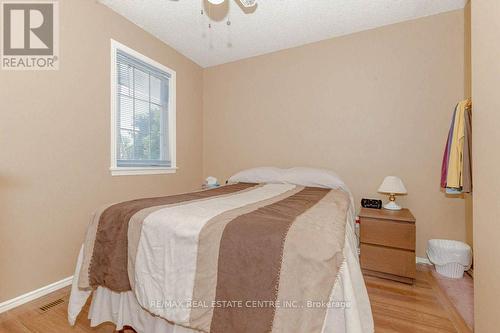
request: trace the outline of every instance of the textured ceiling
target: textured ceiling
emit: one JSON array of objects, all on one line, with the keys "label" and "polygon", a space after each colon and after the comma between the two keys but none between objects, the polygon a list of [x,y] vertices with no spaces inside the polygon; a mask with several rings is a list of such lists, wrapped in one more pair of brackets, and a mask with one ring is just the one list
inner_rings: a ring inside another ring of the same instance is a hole
[{"label": "textured ceiling", "polygon": [[[467,0],[260,0],[254,8],[246,9],[237,0],[227,0],[221,5],[209,5],[207,0],[99,0],[104,4],[154,35],[203,67],[208,67],[338,36],[403,21],[463,8]],[[200,15],[203,7],[205,15]],[[229,18],[231,25],[226,24]]]}]

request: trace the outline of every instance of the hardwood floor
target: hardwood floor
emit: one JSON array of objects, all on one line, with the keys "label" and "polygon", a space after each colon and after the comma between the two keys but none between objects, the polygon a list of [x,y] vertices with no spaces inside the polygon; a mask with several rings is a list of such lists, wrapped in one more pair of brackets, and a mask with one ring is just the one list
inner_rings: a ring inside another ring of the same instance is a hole
[{"label": "hardwood floor", "polygon": [[377,333],[389,333],[402,332],[407,333],[426,332],[439,333],[443,332],[460,333],[470,333],[470,330],[441,290],[439,288],[433,276],[423,265],[417,268],[417,275],[414,285],[407,285],[373,277],[365,276],[365,280],[370,300]]},{"label": "hardwood floor", "polygon": [[[468,333],[469,331],[461,319],[439,291],[432,274],[424,269],[418,269],[416,281],[413,286],[373,277],[365,277],[374,317],[377,333],[401,333],[426,332],[439,333],[443,332],[462,333]],[[88,305],[80,316],[75,327],[70,327],[67,322],[66,311],[69,295],[69,288],[65,288],[44,297],[0,315],[0,333],[106,333],[115,332],[113,324],[104,324],[92,329],[87,318]],[[59,299],[64,299],[63,303],[55,305],[44,311],[39,308],[44,305]]]}]

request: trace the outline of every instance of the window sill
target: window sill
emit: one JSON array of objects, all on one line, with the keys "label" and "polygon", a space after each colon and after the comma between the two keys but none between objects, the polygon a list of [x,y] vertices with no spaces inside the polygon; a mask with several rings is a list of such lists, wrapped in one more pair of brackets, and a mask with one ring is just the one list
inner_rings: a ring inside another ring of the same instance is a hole
[{"label": "window sill", "polygon": [[150,175],[167,174],[171,174],[176,173],[178,167],[151,167],[147,168],[141,167],[133,168],[135,167],[111,167],[110,169],[112,177],[113,176],[139,175]]}]

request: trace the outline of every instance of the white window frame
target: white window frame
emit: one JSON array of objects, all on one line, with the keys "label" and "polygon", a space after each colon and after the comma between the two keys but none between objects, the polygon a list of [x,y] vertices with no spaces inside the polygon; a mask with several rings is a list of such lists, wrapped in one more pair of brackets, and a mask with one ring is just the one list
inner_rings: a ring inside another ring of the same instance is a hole
[{"label": "white window frame", "polygon": [[[176,164],[176,72],[169,68],[122,44],[112,39],[111,40],[111,164],[110,171],[113,176],[136,175],[168,174],[175,173],[177,169]],[[119,50],[126,53],[170,75],[169,84],[168,117],[168,140],[171,162],[171,166],[167,167],[117,167],[117,160],[117,99],[116,95],[117,87],[117,51]]]}]

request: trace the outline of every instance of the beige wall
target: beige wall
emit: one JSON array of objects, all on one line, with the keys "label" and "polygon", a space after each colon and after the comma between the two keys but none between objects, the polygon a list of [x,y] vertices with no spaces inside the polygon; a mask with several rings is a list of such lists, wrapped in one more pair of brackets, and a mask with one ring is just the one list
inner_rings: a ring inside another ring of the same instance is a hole
[{"label": "beige wall", "polygon": [[463,198],[446,198],[439,188],[441,158],[453,108],[458,101],[464,97],[464,11],[460,10],[439,15],[393,25],[211,68],[204,71],[204,175],[215,175],[223,180],[240,169],[265,165],[286,167],[300,165],[330,168],[337,171],[351,188],[357,201],[364,197],[380,197],[375,193],[384,176],[394,174],[402,177],[410,194],[399,201],[411,209],[417,217],[417,255],[424,257],[427,239],[440,237],[465,240],[465,207]]},{"label": "beige wall", "polygon": [[[61,1],[61,62],[59,72],[0,72],[0,302],[71,275],[90,214],[100,204],[132,198],[181,192],[197,188],[203,175],[215,175],[223,179],[240,169],[263,165],[291,166],[306,165],[330,168],[341,174],[357,198],[378,196],[375,190],[385,175],[396,174],[403,178],[410,192],[401,202],[412,209],[418,219],[418,255],[424,256],[425,240],[432,237],[465,238],[463,199],[446,198],[438,189],[441,156],[453,105],[467,93],[467,54],[464,50],[464,11],[458,11],[368,31],[216,67],[205,70],[106,7],[89,0]],[[177,71],[177,152],[179,171],[173,175],[112,177],[109,172],[109,51],[109,38],[115,39]]]},{"label": "beige wall", "polygon": [[498,176],[500,160],[498,148],[500,144],[500,132],[498,128],[500,121],[500,101],[499,97],[500,83],[500,44],[498,39],[500,35],[500,0],[472,0],[472,92],[474,108],[473,115],[473,150],[474,162],[473,167],[474,189],[474,239],[475,311],[475,332],[480,333],[498,332],[500,325],[499,307],[500,293],[500,220],[500,177]]},{"label": "beige wall", "polygon": [[[131,198],[178,192],[196,188],[202,180],[202,69],[172,49],[106,7],[89,0],[60,1],[61,37],[60,70],[49,72],[0,72],[0,302],[72,275],[76,258],[90,214],[101,204]],[[110,165],[110,86],[110,38],[113,38],[177,71],[177,120],[178,174],[172,175],[112,177],[108,169]]]}]

